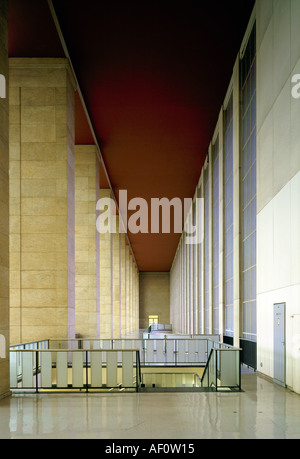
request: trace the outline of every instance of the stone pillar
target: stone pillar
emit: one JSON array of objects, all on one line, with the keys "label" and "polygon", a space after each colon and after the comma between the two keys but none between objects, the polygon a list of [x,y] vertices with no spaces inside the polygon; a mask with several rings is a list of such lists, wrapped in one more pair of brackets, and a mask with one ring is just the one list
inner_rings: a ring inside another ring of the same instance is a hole
[{"label": "stone pillar", "polygon": [[[100,339],[111,339],[113,334],[112,327],[113,327],[112,316],[112,242],[112,236],[110,232],[102,233],[99,234],[100,242]],[[111,191],[108,189],[100,189],[100,199],[105,198],[111,198]]]},{"label": "stone pillar", "polygon": [[99,198],[99,163],[96,146],[87,146],[81,145],[75,147],[75,309],[76,331],[82,337],[93,338],[99,337],[99,312],[100,308],[99,299],[99,285],[100,281],[97,268],[99,261],[99,239],[96,224],[97,216],[96,209],[96,205]]},{"label": "stone pillar", "polygon": [[40,339],[73,337],[75,332],[75,243],[74,227],[75,223],[74,172],[74,81],[67,59],[37,58],[12,58],[10,62],[10,218],[10,285],[11,343],[15,343]]},{"label": "stone pillar", "polygon": [[130,249],[128,245],[127,244],[125,249],[126,251],[126,297],[125,314],[126,320],[125,318],[126,326],[126,334],[127,336],[130,332]]},{"label": "stone pillar", "polygon": [[0,2],[0,71],[1,77],[0,120],[1,129],[0,134],[0,399],[10,394],[9,350],[9,248],[9,164],[9,133],[8,94],[8,40],[7,17],[8,8],[6,0]]},{"label": "stone pillar", "polygon": [[120,265],[121,269],[120,274],[121,275],[120,282],[121,287],[120,290],[120,298],[121,308],[120,312],[121,330],[121,337],[124,337],[126,334],[126,237],[124,233],[122,235],[120,232]]},{"label": "stone pillar", "polygon": [[138,331],[139,329],[139,271],[137,266],[135,266],[135,330]]},{"label": "stone pillar", "polygon": [[120,248],[119,225],[119,218],[117,215],[116,226],[116,233],[112,233],[112,284],[113,282],[112,291],[112,307],[113,313],[112,317],[113,323],[113,339],[120,338],[121,333],[120,330]]}]

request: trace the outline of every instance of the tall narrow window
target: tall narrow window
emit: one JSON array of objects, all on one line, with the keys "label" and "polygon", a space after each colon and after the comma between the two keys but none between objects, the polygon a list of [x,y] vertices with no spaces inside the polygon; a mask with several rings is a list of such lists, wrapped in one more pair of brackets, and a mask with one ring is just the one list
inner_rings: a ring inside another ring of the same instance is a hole
[{"label": "tall narrow window", "polygon": [[243,277],[242,282],[242,295],[243,317],[242,330],[243,338],[252,341],[256,341],[256,28],[254,25],[241,65],[242,129],[242,152],[241,156],[242,176],[242,273]]},{"label": "tall narrow window", "polygon": [[[193,262],[193,269],[192,267],[193,275],[192,279],[193,297],[193,322],[192,333],[197,333],[198,327],[198,316],[197,303],[198,305],[197,298],[197,289],[198,267],[198,246],[199,245],[195,244],[191,246]],[[198,223],[197,221],[196,208],[196,201],[194,201],[193,204],[193,227],[195,228]]]},{"label": "tall narrow window", "polygon": [[219,135],[212,149],[213,173],[212,171],[213,179],[212,189],[213,191],[212,195],[213,215],[213,260],[213,288],[212,292],[213,304],[212,303],[213,311],[213,333],[218,335],[219,331]]},{"label": "tall narrow window", "polygon": [[233,337],[234,330],[233,323],[233,248],[233,97],[232,94],[224,113],[224,235],[224,292],[225,328],[225,336]]},{"label": "tall narrow window", "polygon": [[[204,246],[202,239],[201,239],[199,244],[198,245],[198,332],[199,334],[203,333],[202,312],[203,287],[202,280],[202,270],[203,262],[202,264],[203,244]],[[198,221],[197,222],[198,228],[202,236],[202,229],[204,226],[202,208],[200,208],[197,217],[198,217]],[[198,190],[198,198],[202,198],[201,197],[200,187]]]},{"label": "tall narrow window", "polygon": [[209,272],[209,168],[207,167],[204,173],[204,191],[205,195],[204,200],[204,333],[207,334],[209,333]]}]

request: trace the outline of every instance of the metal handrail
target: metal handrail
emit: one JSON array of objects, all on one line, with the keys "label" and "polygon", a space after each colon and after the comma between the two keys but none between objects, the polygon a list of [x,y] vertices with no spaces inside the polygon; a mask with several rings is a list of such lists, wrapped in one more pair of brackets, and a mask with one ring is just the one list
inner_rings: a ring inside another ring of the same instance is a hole
[{"label": "metal handrail", "polygon": [[218,378],[220,375],[220,369],[219,364],[218,353],[226,352],[230,351],[230,352],[234,351],[238,352],[239,359],[238,364],[239,371],[238,374],[238,383],[233,387],[241,390],[241,374],[240,353],[241,349],[226,344],[220,343],[215,343],[223,347],[214,347],[210,351],[204,371],[201,378],[201,382],[202,388],[206,375],[208,378],[208,387],[213,387],[210,383],[210,364],[213,356],[215,353],[216,357],[215,362],[216,362],[215,369],[215,374],[214,376],[216,384],[215,385],[215,389],[217,392],[219,387],[218,384]]}]

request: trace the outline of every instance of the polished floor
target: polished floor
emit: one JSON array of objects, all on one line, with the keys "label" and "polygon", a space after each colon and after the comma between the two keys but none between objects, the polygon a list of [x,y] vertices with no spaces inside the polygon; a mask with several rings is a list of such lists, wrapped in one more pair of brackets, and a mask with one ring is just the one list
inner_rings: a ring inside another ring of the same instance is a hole
[{"label": "polished floor", "polygon": [[61,394],[14,395],[0,401],[0,439],[174,439],[300,439],[300,396],[269,381],[254,373],[242,373],[242,384],[243,392],[235,393],[211,393],[199,392],[177,393],[155,393]]}]

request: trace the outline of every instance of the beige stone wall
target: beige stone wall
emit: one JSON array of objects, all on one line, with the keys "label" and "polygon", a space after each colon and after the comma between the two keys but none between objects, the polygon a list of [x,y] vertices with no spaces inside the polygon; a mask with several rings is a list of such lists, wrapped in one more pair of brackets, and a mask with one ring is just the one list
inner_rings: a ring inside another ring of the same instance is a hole
[{"label": "beige stone wall", "polygon": [[99,161],[97,155],[97,150],[95,146],[82,146],[75,146],[75,274],[75,311],[76,333],[79,333],[81,337],[95,338],[99,336],[99,312],[100,308],[99,299],[99,284],[100,280],[98,275],[97,264],[99,261],[99,250],[98,235],[96,225],[96,204],[99,198]]},{"label": "beige stone wall", "polygon": [[74,219],[75,215],[74,182],[74,86],[67,59],[10,59],[10,227],[10,317],[11,343],[15,343],[46,338],[65,337],[72,336],[75,331],[75,292]]},{"label": "beige stone wall", "polygon": [[[9,253],[8,249],[9,245],[9,208],[8,204],[9,198],[9,181],[8,176],[9,166],[8,129],[8,90],[6,85],[5,92],[6,98],[0,98],[0,123],[1,127],[0,134],[0,399],[8,395],[10,387],[9,374]],[[8,44],[7,19],[7,0],[0,2],[0,72],[4,77],[8,86]]]},{"label": "beige stone wall", "polygon": [[148,315],[159,315],[159,323],[164,324],[170,323],[170,277],[169,273],[139,273],[139,328],[144,329],[148,327]]}]

